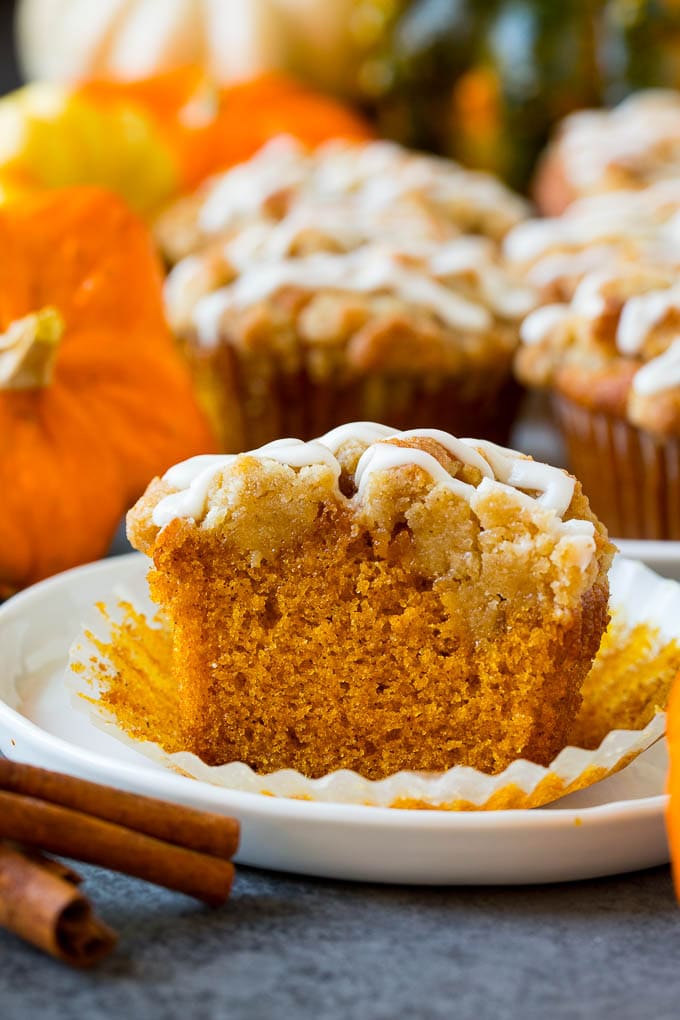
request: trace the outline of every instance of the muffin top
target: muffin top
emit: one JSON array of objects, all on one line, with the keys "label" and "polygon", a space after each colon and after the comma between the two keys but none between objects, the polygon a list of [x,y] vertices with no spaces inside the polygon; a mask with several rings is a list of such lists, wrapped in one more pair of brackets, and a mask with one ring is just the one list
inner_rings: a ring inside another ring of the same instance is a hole
[{"label": "muffin top", "polygon": [[536,305],[535,293],[507,274],[491,241],[477,237],[462,237],[440,246],[368,244],[349,252],[320,251],[295,257],[259,260],[235,251],[240,235],[230,244],[189,257],[176,265],[165,283],[167,317],[176,333],[190,339],[197,347],[209,350],[223,342],[245,352],[269,352],[291,368],[303,357],[310,373],[321,378],[338,369],[338,357],[348,370],[384,369],[409,373],[439,370],[454,373],[498,357],[507,360],[516,347],[518,322]]},{"label": "muffin top", "polygon": [[613,109],[585,110],[570,115],[562,122],[549,149],[539,180],[539,193],[550,188],[549,175],[561,177],[559,184],[566,201],[585,195],[625,188],[640,188],[660,180],[676,178],[680,169],[680,93],[672,90],[650,89],[634,93]]},{"label": "muffin top", "polygon": [[526,204],[491,176],[468,171],[446,160],[416,153],[387,141],[359,145],[333,141],[310,153],[291,139],[279,138],[169,211],[157,227],[171,258],[180,257],[166,280],[166,309],[173,331],[199,348],[210,349],[224,343],[243,352],[267,353],[281,360],[286,370],[295,371],[303,360],[312,377],[325,378],[339,370],[360,371],[377,368],[417,374],[438,370],[456,374],[482,362],[508,361],[517,342],[518,321],[535,305],[534,291],[507,269],[499,250],[498,240],[526,214]]},{"label": "muffin top", "polygon": [[570,301],[547,305],[531,313],[523,323],[521,331],[522,342],[516,361],[519,377],[533,385],[550,386],[590,408],[626,418],[630,423],[662,436],[680,435],[680,291],[675,270],[633,263],[589,274],[582,279]]},{"label": "muffin top", "polygon": [[612,548],[575,479],[566,472],[483,440],[461,440],[439,430],[423,429],[401,432],[376,423],[360,422],[342,426],[309,443],[283,438],[250,453],[193,458],[168,470],[162,479],[156,479],[128,516],[128,533],[133,546],[151,555],[169,530],[186,527],[218,533],[253,564],[272,558],[318,528],[320,506],[330,506],[353,532],[367,534],[377,556],[394,556],[395,540],[416,574],[437,583],[478,582],[483,575],[488,597],[497,600],[520,594],[550,598],[561,611],[566,612],[608,569]]},{"label": "muffin top", "polygon": [[508,263],[547,299],[570,299],[581,279],[590,272],[611,267],[612,263],[639,262],[676,266],[680,263],[680,180],[668,180],[656,183],[643,190],[623,190],[581,199],[573,203],[560,217],[527,220],[512,229],[504,240],[504,253]]},{"label": "muffin top", "polygon": [[252,223],[270,227],[284,220],[286,225],[278,234],[321,226],[326,234],[338,238],[345,249],[378,237],[442,240],[468,232],[499,239],[508,229],[527,215],[528,205],[491,175],[466,170],[449,160],[420,154],[385,140],[359,144],[331,141],[311,152],[289,137],[279,137],[266,145],[248,161],[207,182],[199,191],[169,208],[157,223],[156,232],[161,248],[171,263]]}]

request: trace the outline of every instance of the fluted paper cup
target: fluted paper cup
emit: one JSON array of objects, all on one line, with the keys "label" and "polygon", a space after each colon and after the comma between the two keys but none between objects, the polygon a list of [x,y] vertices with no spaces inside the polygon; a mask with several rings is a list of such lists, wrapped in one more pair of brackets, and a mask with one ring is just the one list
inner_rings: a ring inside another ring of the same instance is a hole
[{"label": "fluted paper cup", "polygon": [[212,785],[270,796],[385,807],[460,810],[482,810],[537,807],[596,782],[621,769],[663,736],[665,729],[665,703],[670,682],[680,666],[680,583],[663,579],[640,564],[618,556],[610,573],[612,625],[585,686],[586,708],[573,734],[587,746],[566,746],[546,768],[525,760],[514,761],[500,774],[491,775],[460,765],[441,773],[402,771],[376,782],[342,769],[313,780],[290,768],[260,775],[240,761],[211,767],[189,752],[165,750],[156,742],[128,734],[102,695],[122,669],[118,642],[125,633],[125,663],[143,685],[147,665],[148,637],[162,638],[162,627],[142,581],[116,593],[116,600],[93,611],[71,651],[68,678],[76,706],[89,713],[94,724],[163,767]]},{"label": "fluted paper cup", "polygon": [[680,540],[680,440],[672,436],[662,439],[633,426],[623,419],[592,410],[557,394],[553,400],[556,416],[568,450],[569,468],[579,479],[594,511],[607,526],[611,535],[621,538],[657,540]]}]

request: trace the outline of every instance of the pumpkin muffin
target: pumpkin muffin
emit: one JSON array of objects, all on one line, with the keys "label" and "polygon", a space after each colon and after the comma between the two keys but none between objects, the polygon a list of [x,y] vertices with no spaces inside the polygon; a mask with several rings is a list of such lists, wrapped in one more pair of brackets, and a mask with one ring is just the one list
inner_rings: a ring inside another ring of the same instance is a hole
[{"label": "pumpkin muffin", "polygon": [[680,232],[680,179],[661,181],[642,190],[622,190],[581,199],[573,203],[560,217],[527,220],[511,230],[504,240],[504,255],[510,267],[537,290],[541,302],[570,300],[581,279],[593,271],[612,268],[613,264],[634,262],[659,263],[677,267],[680,263],[678,240]]},{"label": "pumpkin muffin", "polygon": [[312,778],[346,767],[374,780],[404,769],[441,771],[462,763],[494,774],[521,756],[546,765],[562,747],[580,704],[580,690],[606,627],[611,546],[575,480],[565,472],[484,441],[458,439],[433,429],[403,432],[371,423],[352,423],[307,444],[290,438],[242,455],[193,458],[156,479],[128,516],[128,534],[133,545],[154,558],[148,582],[173,631],[173,673],[179,686],[184,746],[210,764],[241,760],[260,773],[291,767]]},{"label": "pumpkin muffin", "polygon": [[421,424],[480,434],[497,441],[506,441],[520,394],[510,372],[520,318],[533,306],[534,294],[504,267],[497,241],[526,211],[523,202],[490,177],[465,171],[450,162],[420,155],[386,142],[363,144],[330,143],[311,154],[289,140],[279,139],[169,212],[158,228],[170,258],[185,254],[170,272],[166,287],[167,315],[191,366],[199,392],[227,451],[238,452],[289,434],[308,439],[341,423],[364,418],[382,420],[400,429]]},{"label": "pumpkin muffin", "polygon": [[537,203],[542,212],[551,216],[558,215],[574,200],[587,195],[626,189],[644,188],[660,180],[677,179],[680,169],[680,93],[672,90],[651,89],[634,93],[612,110],[584,110],[568,116],[559,127],[540,164],[536,177],[534,190]]},{"label": "pumpkin muffin", "polygon": [[[273,227],[292,214],[307,218],[307,234],[314,235],[315,217],[330,207],[345,215],[335,227],[336,234],[342,225],[354,248],[359,240],[373,240],[376,235],[439,241],[466,233],[500,240],[509,229],[528,215],[529,205],[490,174],[467,170],[449,160],[419,153],[384,140],[361,143],[333,140],[311,151],[287,135],[273,139],[248,160],[207,181],[195,193],[173,204],[156,220],[156,238],[169,264],[218,241],[230,238],[233,232],[255,222]],[[305,237],[296,241],[304,247]]]},{"label": "pumpkin muffin", "polygon": [[595,509],[613,534],[625,538],[680,539],[680,294],[675,268],[631,263],[584,276],[570,301],[545,306],[531,314],[522,325],[522,344],[516,360],[517,374],[527,384],[549,389],[569,452],[570,467],[577,473]]},{"label": "pumpkin muffin", "polygon": [[205,405],[226,451],[240,451],[292,433],[306,439],[352,419],[377,418],[404,429],[420,421],[428,426],[475,430],[490,440],[506,440],[516,409],[518,391],[512,379],[512,360],[517,346],[519,321],[535,302],[526,288],[514,287],[485,238],[461,238],[428,254],[416,254],[383,245],[366,245],[346,253],[323,252],[245,265],[224,287],[215,284],[234,274],[234,264],[213,253],[193,256],[176,266],[166,284],[168,317],[180,339]]}]

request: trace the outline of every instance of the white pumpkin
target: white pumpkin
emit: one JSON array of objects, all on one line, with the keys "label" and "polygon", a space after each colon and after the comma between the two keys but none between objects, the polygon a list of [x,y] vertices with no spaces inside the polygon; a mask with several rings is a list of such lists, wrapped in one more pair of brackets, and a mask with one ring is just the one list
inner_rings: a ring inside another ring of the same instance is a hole
[{"label": "white pumpkin", "polygon": [[18,47],[23,70],[28,78],[71,81],[94,76],[128,79],[143,77],[187,63],[201,63],[218,81],[227,82],[272,69],[292,70],[317,83],[337,91],[354,91],[361,56],[376,38],[397,0],[20,0],[17,16]]}]

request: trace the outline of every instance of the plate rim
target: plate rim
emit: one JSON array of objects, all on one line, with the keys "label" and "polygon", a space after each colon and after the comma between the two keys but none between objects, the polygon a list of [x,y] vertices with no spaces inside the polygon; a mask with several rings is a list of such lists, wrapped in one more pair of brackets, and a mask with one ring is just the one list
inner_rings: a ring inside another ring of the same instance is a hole
[{"label": "plate rim", "polygon": [[[509,831],[520,827],[538,830],[568,828],[578,824],[605,825],[635,817],[642,821],[664,814],[669,799],[666,793],[578,808],[556,808],[552,806],[484,811],[454,811],[438,808],[420,810],[273,797],[261,794],[221,787],[159,768],[140,768],[92,750],[82,748],[59,736],[52,734],[11,706],[0,695],[0,727],[7,732],[9,745],[15,743],[9,729],[19,730],[32,746],[38,745],[59,755],[60,767],[71,765],[80,770],[94,766],[99,774],[109,772],[114,786],[116,779],[141,792],[162,798],[165,792],[189,790],[209,808],[219,802],[231,809],[241,808],[250,814],[304,821],[322,820],[347,826],[362,826],[372,823],[385,827],[466,830],[491,828],[497,831]],[[25,603],[31,603],[36,596],[71,583],[73,578],[87,575],[123,572],[133,563],[146,559],[142,553],[132,552],[76,566],[40,581],[10,597],[0,608],[0,628],[5,620],[22,614]],[[678,555],[680,561],[680,543],[675,543]]]}]

